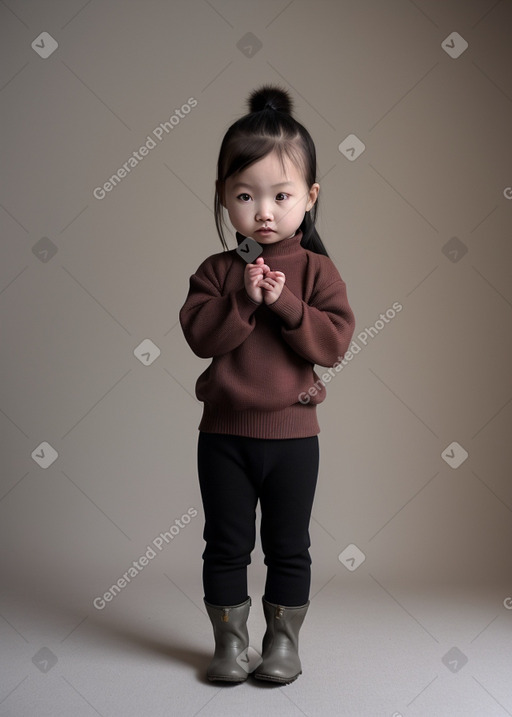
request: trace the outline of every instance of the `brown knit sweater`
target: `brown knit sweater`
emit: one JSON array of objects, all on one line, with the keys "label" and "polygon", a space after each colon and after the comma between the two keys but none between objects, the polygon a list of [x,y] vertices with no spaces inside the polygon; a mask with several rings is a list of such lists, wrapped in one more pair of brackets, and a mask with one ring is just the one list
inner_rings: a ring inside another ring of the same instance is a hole
[{"label": "brown knit sweater", "polygon": [[254,303],[246,293],[244,285],[245,263],[234,250],[214,254],[205,260],[191,277],[188,295],[179,316],[185,338],[195,354],[203,358],[212,358],[212,362],[196,381],[196,397],[205,404],[199,430],[211,433],[223,433],[260,438],[295,438],[316,435],[320,431],[316,414],[316,405],[325,399],[325,387],[319,384],[315,395],[308,394],[308,402],[298,399],[320,379],[314,371],[314,364],[327,367],[341,360],[348,348],[354,331],[354,316],[347,299],[346,287],[331,259],[304,249],[300,243],[303,233],[299,230],[294,236],[269,245],[262,244],[263,258],[272,271],[282,271],[286,278],[281,294],[271,306]]}]

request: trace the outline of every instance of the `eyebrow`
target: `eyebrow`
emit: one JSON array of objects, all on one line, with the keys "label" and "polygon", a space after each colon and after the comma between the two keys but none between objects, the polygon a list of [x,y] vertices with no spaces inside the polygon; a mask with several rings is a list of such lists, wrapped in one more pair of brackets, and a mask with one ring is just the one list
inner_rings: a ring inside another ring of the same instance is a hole
[{"label": "eyebrow", "polygon": [[[287,185],[294,185],[294,182],[290,181],[284,181],[270,186],[272,187],[270,188],[274,188]],[[245,183],[239,182],[233,186],[233,189],[237,189],[241,187],[245,187],[251,189],[253,188],[252,185]]]}]

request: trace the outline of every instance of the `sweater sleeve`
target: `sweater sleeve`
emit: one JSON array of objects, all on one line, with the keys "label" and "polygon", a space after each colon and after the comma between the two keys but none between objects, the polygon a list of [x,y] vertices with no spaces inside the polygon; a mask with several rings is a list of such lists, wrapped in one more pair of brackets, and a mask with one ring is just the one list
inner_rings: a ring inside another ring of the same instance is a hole
[{"label": "sweater sleeve", "polygon": [[281,317],[283,324],[281,331],[283,337],[295,352],[312,363],[322,366],[332,366],[348,349],[354,332],[355,324],[354,314],[348,302],[345,282],[339,277],[316,292],[309,303],[297,297],[285,284],[279,297],[269,308]]},{"label": "sweater sleeve", "polygon": [[190,278],[189,291],[185,302],[179,313],[179,319],[185,337],[193,352],[201,358],[209,358],[231,351],[242,343],[253,331],[255,324],[254,314],[259,305],[250,300],[242,283],[241,289],[222,294],[222,265],[217,266],[207,259]]}]

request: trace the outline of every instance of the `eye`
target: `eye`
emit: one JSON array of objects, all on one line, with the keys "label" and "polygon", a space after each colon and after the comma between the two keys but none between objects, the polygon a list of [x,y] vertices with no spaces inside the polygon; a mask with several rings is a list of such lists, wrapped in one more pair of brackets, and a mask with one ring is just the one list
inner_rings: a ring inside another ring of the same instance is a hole
[{"label": "eye", "polygon": [[281,192],[276,195],[276,199],[279,201],[283,201],[278,198],[281,197],[285,199],[289,196],[285,193]]},{"label": "eye", "polygon": [[250,199],[250,195],[246,193],[243,193],[239,195],[238,194],[237,199],[241,199],[242,202],[246,202]]}]

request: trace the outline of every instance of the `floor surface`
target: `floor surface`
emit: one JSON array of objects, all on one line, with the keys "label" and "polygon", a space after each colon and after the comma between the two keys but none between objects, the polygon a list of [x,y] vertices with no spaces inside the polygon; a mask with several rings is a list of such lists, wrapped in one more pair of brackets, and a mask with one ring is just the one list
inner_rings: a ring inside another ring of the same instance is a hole
[{"label": "floor surface", "polygon": [[[350,717],[501,717],[512,714],[512,601],[501,600],[501,589],[440,586],[413,589],[397,584],[385,584],[373,573],[337,575],[324,586],[312,586],[310,608],[299,637],[303,673],[292,685],[280,686],[259,682],[251,677],[240,686],[207,682],[204,675],[213,650],[213,635],[194,576],[189,590],[183,576],[157,575],[148,570],[131,581],[101,609],[73,608],[73,587],[55,594],[31,594],[27,584],[22,593],[4,588],[0,624],[0,716],[5,717],[69,717],[128,717],[176,715],[183,717],[212,717],[224,715],[303,717],[346,715]],[[258,659],[265,623],[258,588],[263,574],[255,567],[250,583],[252,606],[249,621],[251,666]]]}]

